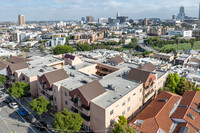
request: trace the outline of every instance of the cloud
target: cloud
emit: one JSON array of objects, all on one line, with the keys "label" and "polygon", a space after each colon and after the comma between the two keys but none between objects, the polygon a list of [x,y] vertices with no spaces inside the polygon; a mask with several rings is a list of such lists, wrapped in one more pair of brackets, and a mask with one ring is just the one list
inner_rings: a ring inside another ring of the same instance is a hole
[{"label": "cloud", "polygon": [[177,14],[179,10],[179,7],[183,5],[185,8],[187,16],[194,16],[194,17],[198,15],[198,9],[199,1],[195,0],[190,1],[188,0],[0,0],[0,6],[1,4],[0,13],[0,17],[1,15],[0,21],[4,21],[11,20],[17,21],[17,14],[25,14],[27,20],[79,20],[82,16],[93,15],[96,19],[100,17],[115,17],[117,12],[119,12],[123,15],[129,16],[129,18],[133,18],[137,19],[147,17],[147,18],[152,17],[171,18],[172,14]]}]

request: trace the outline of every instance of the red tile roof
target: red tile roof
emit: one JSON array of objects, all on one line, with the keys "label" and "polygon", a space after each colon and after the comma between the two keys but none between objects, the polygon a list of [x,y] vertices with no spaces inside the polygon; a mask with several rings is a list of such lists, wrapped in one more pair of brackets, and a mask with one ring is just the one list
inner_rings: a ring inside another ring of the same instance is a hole
[{"label": "red tile roof", "polygon": [[[129,124],[132,125],[138,129],[143,132],[154,133],[155,133],[160,129],[166,132],[167,133],[169,132],[173,121],[171,120],[169,116],[172,109],[173,109],[174,105],[181,97],[181,96],[167,92],[164,91],[158,95],[156,99],[154,99],[139,115]],[[143,120],[141,126],[137,126],[134,122],[137,120]],[[162,99],[166,99],[169,101],[165,102],[160,102],[157,100],[161,100]]]}]

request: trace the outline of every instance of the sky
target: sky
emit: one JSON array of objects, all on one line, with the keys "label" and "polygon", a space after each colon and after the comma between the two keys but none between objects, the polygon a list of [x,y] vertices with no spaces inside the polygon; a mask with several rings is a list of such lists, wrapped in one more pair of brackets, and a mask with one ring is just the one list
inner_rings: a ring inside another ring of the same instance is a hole
[{"label": "sky", "polygon": [[179,6],[185,6],[185,11],[187,16],[196,17],[198,16],[199,4],[200,0],[0,0],[0,21],[17,21],[19,13],[25,15],[26,22],[27,21],[52,20],[79,20],[83,17],[88,16],[94,16],[95,20],[101,18],[116,17],[117,12],[119,12],[121,16],[127,16],[130,18],[136,19],[147,18],[158,17],[162,19],[170,19],[173,14],[177,15],[179,11]]}]

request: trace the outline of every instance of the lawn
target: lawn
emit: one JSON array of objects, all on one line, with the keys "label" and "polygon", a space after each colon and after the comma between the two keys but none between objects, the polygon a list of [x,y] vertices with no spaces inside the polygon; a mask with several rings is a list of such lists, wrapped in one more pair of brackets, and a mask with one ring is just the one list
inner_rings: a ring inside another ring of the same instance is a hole
[{"label": "lawn", "polygon": [[[165,45],[162,47],[153,47],[157,50],[163,50],[163,49],[167,50],[173,48],[177,50],[177,45],[175,44],[167,44],[169,45]],[[180,43],[178,47],[178,50],[182,50],[191,49],[191,44],[189,43]],[[200,41],[196,42],[195,41],[194,48],[192,49],[196,50],[200,50]]]}]

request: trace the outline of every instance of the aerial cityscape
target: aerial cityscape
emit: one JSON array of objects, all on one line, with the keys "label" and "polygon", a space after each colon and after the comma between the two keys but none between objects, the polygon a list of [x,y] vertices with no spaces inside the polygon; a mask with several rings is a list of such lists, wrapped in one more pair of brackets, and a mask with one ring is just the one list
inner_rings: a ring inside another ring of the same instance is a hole
[{"label": "aerial cityscape", "polygon": [[83,0],[72,1],[66,0],[47,0],[43,1],[35,0],[0,0],[2,7],[0,10],[0,52],[0,133],[200,133],[200,5],[199,1],[190,1],[154,0],[150,1],[122,0],[101,1]]}]

